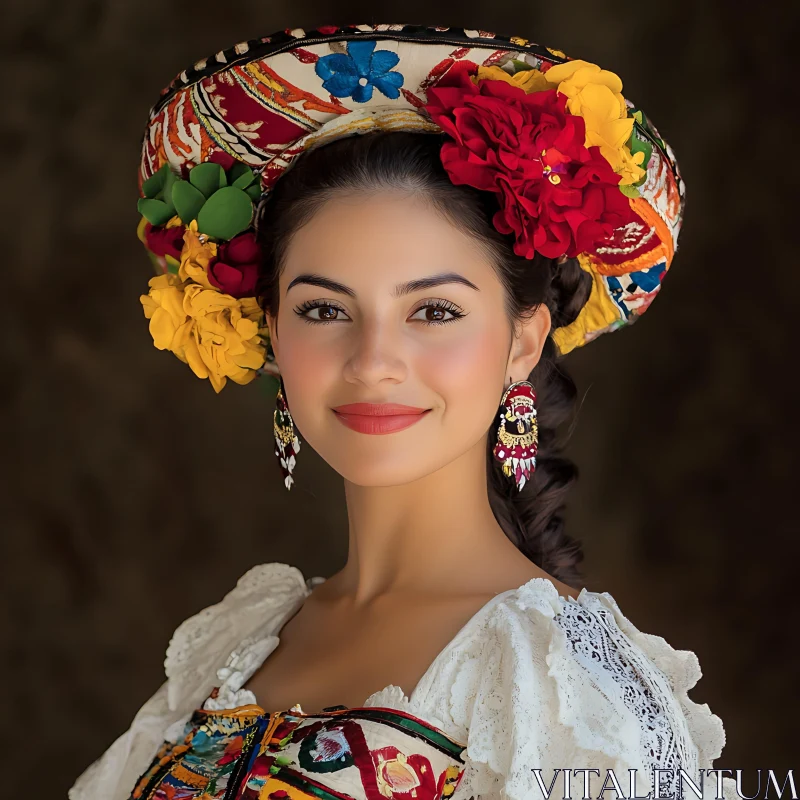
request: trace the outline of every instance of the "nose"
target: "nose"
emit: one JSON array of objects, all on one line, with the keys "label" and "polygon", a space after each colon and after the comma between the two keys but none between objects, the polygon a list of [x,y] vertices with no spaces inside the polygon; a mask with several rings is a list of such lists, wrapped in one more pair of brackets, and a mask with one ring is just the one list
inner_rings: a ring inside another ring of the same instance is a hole
[{"label": "nose", "polygon": [[406,379],[408,370],[402,351],[402,343],[399,336],[392,331],[390,325],[377,319],[363,321],[354,332],[354,338],[351,353],[344,366],[344,377],[348,382],[372,388],[383,382],[400,383]]}]

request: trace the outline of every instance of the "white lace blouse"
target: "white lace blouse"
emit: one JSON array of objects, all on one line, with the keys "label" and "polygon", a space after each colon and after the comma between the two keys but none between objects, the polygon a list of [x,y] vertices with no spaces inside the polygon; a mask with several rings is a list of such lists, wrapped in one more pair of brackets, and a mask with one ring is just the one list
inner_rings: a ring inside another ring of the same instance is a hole
[{"label": "white lace blouse", "polygon": [[[702,675],[694,652],[675,650],[662,638],[641,632],[628,621],[609,594],[582,591],[576,599],[563,599],[550,581],[536,577],[517,589],[500,593],[475,614],[431,664],[409,698],[394,684],[370,696],[363,705],[403,710],[435,726],[458,741],[466,742],[464,775],[451,800],[541,800],[558,770],[592,770],[590,797],[619,797],[608,781],[610,770],[628,797],[630,770],[637,770],[636,791],[641,796],[652,790],[654,768],[674,771],[659,773],[663,796],[677,791],[678,767],[697,782],[698,770],[708,770],[720,755],[725,739],[722,722],[707,706],[694,703],[686,694]],[[257,702],[252,693],[241,688],[277,646],[278,634],[322,577],[305,579],[297,568],[279,562],[252,567],[222,600],[184,621],[172,637],[165,659],[166,681],[136,714],[130,727],[77,780],[69,792],[69,800],[126,800],[163,740],[176,741],[193,711],[200,707],[215,710]],[[709,777],[704,782],[704,798],[716,798],[717,782]],[[731,779],[723,779],[724,797],[736,797]],[[563,781],[558,777],[551,798],[563,797]],[[582,795],[585,772],[571,782]],[[208,697],[214,687],[220,687],[215,699]]]}]

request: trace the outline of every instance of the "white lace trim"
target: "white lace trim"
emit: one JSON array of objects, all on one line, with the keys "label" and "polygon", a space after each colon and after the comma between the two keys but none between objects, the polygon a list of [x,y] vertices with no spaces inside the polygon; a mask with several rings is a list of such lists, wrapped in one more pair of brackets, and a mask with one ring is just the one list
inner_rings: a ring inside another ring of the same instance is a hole
[{"label": "white lace trim", "polygon": [[[565,603],[555,621],[564,632],[569,651],[586,671],[599,691],[608,691],[616,705],[622,704],[634,714],[638,722],[640,737],[640,749],[646,776],[654,775],[653,769],[671,769],[672,780],[663,775],[659,796],[680,795],[677,771],[680,767],[690,775],[697,776],[698,753],[689,733],[687,722],[675,700],[668,678],[618,628],[611,611],[603,606],[597,598],[587,597],[583,604]],[[607,677],[614,683],[608,685]]]},{"label": "white lace trim", "polygon": [[205,609],[183,622],[175,632],[168,647],[165,662],[165,671],[169,681],[168,699],[170,708],[174,710],[192,702],[199,706],[215,686],[217,670],[224,666],[232,652],[238,648],[245,638],[262,639],[281,627],[286,620],[293,615],[311,591],[309,584],[298,569],[290,565],[274,562],[254,567],[242,576],[235,587],[220,602]]},{"label": "white lace trim", "polygon": [[269,636],[262,639],[250,637],[242,641],[238,648],[231,653],[225,665],[218,670],[216,674],[219,684],[216,698],[207,698],[203,705],[204,709],[214,711],[233,708],[248,704],[258,704],[254,693],[242,687],[277,646],[279,642],[278,636]]}]

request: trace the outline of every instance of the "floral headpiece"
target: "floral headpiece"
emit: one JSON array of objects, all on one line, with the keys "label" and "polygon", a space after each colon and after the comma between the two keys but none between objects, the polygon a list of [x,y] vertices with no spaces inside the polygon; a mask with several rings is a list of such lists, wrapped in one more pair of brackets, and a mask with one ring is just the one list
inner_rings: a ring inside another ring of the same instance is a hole
[{"label": "floral headpiece", "polygon": [[499,232],[512,235],[518,256],[575,257],[593,279],[591,295],[576,321],[552,332],[561,355],[637,319],[652,302],[672,261],[682,221],[685,189],[673,152],[641,110],[622,96],[622,83],[614,73],[521,38],[465,29],[403,25],[352,25],[289,30],[239,44],[200,61],[180,74],[165,90],[150,115],[143,142],[139,233],[159,273],[141,299],[156,348],[170,350],[219,392],[229,379],[244,385],[261,373],[277,374],[263,315],[254,296],[260,254],[255,234],[255,206],[301,153],[336,139],[378,129],[446,133],[440,158],[452,181],[496,194],[499,208],[492,221]]}]

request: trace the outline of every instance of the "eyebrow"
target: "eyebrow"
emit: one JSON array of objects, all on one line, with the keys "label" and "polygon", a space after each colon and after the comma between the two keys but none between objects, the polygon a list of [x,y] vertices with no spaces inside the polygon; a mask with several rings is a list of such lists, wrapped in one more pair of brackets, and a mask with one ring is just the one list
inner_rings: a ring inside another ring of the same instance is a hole
[{"label": "eyebrow", "polygon": [[[458,283],[479,291],[477,286],[460,274],[452,272],[446,272],[410,281],[397,285],[393,292],[393,296],[400,297],[419,291],[450,283]],[[339,282],[316,274],[306,273],[294,278],[287,287],[287,292],[296,285],[304,284],[315,286],[352,297],[356,297],[356,292],[351,288]]]}]

